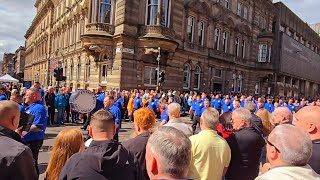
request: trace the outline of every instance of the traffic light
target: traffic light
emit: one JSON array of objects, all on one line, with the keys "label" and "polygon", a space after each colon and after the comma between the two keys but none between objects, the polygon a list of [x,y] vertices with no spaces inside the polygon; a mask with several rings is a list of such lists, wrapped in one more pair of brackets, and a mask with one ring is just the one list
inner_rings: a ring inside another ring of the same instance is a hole
[{"label": "traffic light", "polygon": [[159,83],[163,83],[165,79],[165,72],[163,71],[161,71],[159,77]]},{"label": "traffic light", "polygon": [[65,81],[66,80],[66,76],[63,76],[63,68],[56,68],[58,69],[54,69],[54,76],[56,79],[56,81]]}]

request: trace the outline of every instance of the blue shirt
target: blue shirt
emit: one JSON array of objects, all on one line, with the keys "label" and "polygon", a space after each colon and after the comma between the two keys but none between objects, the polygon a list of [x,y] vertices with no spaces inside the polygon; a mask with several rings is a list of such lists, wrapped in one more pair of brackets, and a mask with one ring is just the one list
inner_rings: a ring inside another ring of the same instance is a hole
[{"label": "blue shirt", "polygon": [[195,106],[197,101],[194,101],[193,99],[192,104],[191,106],[193,111],[195,111]]},{"label": "blue shirt", "polygon": [[274,105],[271,103],[266,103],[264,107],[264,108],[270,112],[271,114],[274,110]]},{"label": "blue shirt", "polygon": [[39,88],[39,91],[41,95],[41,99],[43,99],[45,94],[43,89],[41,88]]},{"label": "blue shirt", "polygon": [[154,101],[156,100],[152,100],[152,102],[151,100],[148,106],[148,108],[155,112],[156,112],[157,108],[156,104],[158,104]]},{"label": "blue shirt", "polygon": [[213,107],[218,110],[220,110],[222,105],[221,99],[217,99],[219,100],[215,99],[215,103]]},{"label": "blue shirt", "polygon": [[104,108],[104,104],[103,101],[104,103],[105,94],[103,93],[101,93],[97,95],[96,100],[97,98],[96,105],[96,109],[97,111]]},{"label": "blue shirt", "polygon": [[240,101],[241,107],[245,107],[245,100],[242,100]]},{"label": "blue shirt", "polygon": [[25,107],[23,105],[19,104],[19,109],[22,113],[23,112],[25,111]]},{"label": "blue shirt", "polygon": [[63,95],[59,93],[59,95],[58,93],[55,97],[54,106],[57,107],[63,107],[67,106],[67,98],[69,98],[65,95]]},{"label": "blue shirt", "polygon": [[199,101],[195,102],[195,107],[194,111],[195,109],[195,114],[193,115],[197,116],[201,116],[202,112],[202,108],[205,107],[203,105],[203,101],[199,102],[197,102]]},{"label": "blue shirt", "polygon": [[169,115],[168,117],[167,112],[168,108],[167,108],[162,112],[160,122],[163,122],[161,121],[166,120],[168,123],[169,119]]},{"label": "blue shirt", "polygon": [[120,128],[121,120],[121,112],[119,108],[114,104],[115,105],[113,105],[108,109],[113,115],[115,119],[115,123],[119,125],[117,129],[116,130],[116,134],[118,134]]},{"label": "blue shirt", "polygon": [[286,107],[292,112],[294,111],[295,106],[293,104],[289,105],[289,103]]},{"label": "blue shirt", "polygon": [[138,109],[142,107],[142,102],[141,98],[137,97],[139,98],[135,98],[134,101],[134,109]]},{"label": "blue shirt", "polygon": [[157,98],[155,98],[154,101],[157,108],[159,107],[158,103],[159,99]]},{"label": "blue shirt", "polygon": [[28,106],[25,110],[26,113],[34,115],[35,117],[33,121],[33,125],[37,126],[38,128],[42,130],[43,131],[35,132],[31,132],[33,131],[28,132],[25,136],[22,137],[23,140],[27,142],[41,140],[43,140],[45,136],[45,132],[47,124],[47,111],[45,107],[40,100]]},{"label": "blue shirt", "polygon": [[120,96],[115,102],[114,104],[121,110],[124,103],[123,104],[123,100]]},{"label": "blue shirt", "polygon": [[222,107],[222,109],[224,113],[227,112],[234,110],[233,109],[233,107],[231,103],[228,105],[224,104]]},{"label": "blue shirt", "polygon": [[280,104],[279,102],[278,107],[285,107],[284,103]]},{"label": "blue shirt", "polygon": [[0,95],[0,101],[3,100],[8,100],[6,95],[5,94],[1,94],[3,95]]}]

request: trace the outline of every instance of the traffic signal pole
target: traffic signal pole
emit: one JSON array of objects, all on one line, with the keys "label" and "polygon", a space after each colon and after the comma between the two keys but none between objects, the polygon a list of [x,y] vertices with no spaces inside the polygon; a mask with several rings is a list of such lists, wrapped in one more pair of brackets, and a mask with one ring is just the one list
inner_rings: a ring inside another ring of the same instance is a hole
[{"label": "traffic signal pole", "polygon": [[159,89],[159,87],[160,83],[159,85],[160,81],[159,82],[160,74],[160,57],[161,59],[160,50],[161,50],[159,46],[158,48],[158,54],[157,61],[158,65],[157,70],[157,82],[156,91],[160,90]]}]

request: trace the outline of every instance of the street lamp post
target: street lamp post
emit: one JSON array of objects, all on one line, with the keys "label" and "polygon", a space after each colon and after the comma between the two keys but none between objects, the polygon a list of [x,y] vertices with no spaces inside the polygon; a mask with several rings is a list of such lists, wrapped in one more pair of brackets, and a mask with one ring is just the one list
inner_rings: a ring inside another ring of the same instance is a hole
[{"label": "street lamp post", "polygon": [[158,65],[157,68],[157,85],[156,89],[158,92],[159,88],[159,85],[160,81],[159,83],[160,69],[160,59],[161,57],[160,52],[161,48],[159,47],[158,46],[158,52],[157,61]]}]

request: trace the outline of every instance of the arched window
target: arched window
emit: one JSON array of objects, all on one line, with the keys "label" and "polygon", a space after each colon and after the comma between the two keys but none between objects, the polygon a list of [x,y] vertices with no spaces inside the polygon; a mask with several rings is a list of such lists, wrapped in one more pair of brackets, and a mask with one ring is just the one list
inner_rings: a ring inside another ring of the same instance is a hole
[{"label": "arched window", "polygon": [[194,73],[194,89],[199,89],[200,85],[200,79],[201,77],[200,76],[201,70],[199,66],[196,66]]},{"label": "arched window", "polygon": [[67,62],[65,62],[64,71],[64,76],[67,76],[68,69]]},{"label": "arched window", "polygon": [[184,75],[183,84],[183,88],[187,89],[190,88],[190,82],[191,72],[191,68],[189,64],[185,64],[184,69]]},{"label": "arched window", "polygon": [[77,77],[77,81],[80,81],[81,75],[81,62],[78,63]]},{"label": "arched window", "polygon": [[87,62],[86,67],[86,82],[89,82],[90,80],[90,62]]},{"label": "arched window", "polygon": [[72,62],[71,64],[70,77],[70,81],[73,81],[74,73],[74,66]]}]

